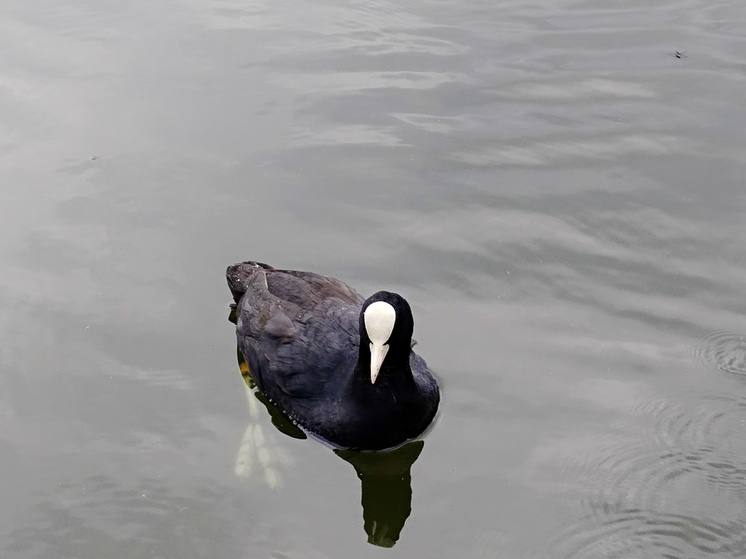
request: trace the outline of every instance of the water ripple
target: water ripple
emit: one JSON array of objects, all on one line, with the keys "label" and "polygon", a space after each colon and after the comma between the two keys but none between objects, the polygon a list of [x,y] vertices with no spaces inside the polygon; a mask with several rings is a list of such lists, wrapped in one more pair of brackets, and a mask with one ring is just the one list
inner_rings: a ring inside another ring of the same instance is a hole
[{"label": "water ripple", "polygon": [[741,334],[734,332],[721,330],[710,333],[701,340],[701,344],[693,350],[693,355],[702,365],[713,370],[735,375],[746,375],[746,334]]},{"label": "water ripple", "polygon": [[746,396],[704,396],[695,402],[660,398],[651,398],[633,406],[625,419],[609,426],[597,434],[587,433],[556,441],[540,462],[552,461],[552,469],[563,472],[563,479],[574,478],[574,484],[561,486],[563,490],[577,493],[583,513],[554,543],[563,552],[553,556],[578,558],[593,557],[615,558],[658,557],[675,558],[698,557],[705,553],[715,554],[719,557],[742,558],[746,545],[746,530],[739,519],[746,505]]},{"label": "water ripple", "polygon": [[729,558],[734,559],[743,557],[743,552],[746,547],[746,528],[739,520],[720,521],[679,514],[660,514],[632,508],[610,516],[594,527],[592,519],[586,519],[566,532],[558,546],[560,551],[555,556],[577,559],[592,558],[616,559],[657,558],[678,559],[688,557],[700,557],[704,554],[712,554],[723,559]]},{"label": "water ripple", "polygon": [[703,492],[720,491],[731,500],[746,503],[746,469],[742,459],[746,452],[746,399],[719,396],[705,398],[696,403],[673,402],[666,399],[648,401],[634,408],[633,414],[644,419],[651,427],[641,434],[637,448],[613,449],[614,463],[596,463],[593,467],[604,472],[603,491],[589,499],[590,508],[597,508],[600,502],[606,503],[600,508],[609,509],[609,503],[640,508],[660,504],[667,493],[685,501],[680,506],[697,505],[691,502],[693,488],[699,488]]},{"label": "water ripple", "polygon": [[703,399],[699,404],[675,402],[665,398],[646,401],[634,407],[631,412],[638,417],[644,417],[652,421],[654,425],[651,431],[654,438],[653,442],[669,446],[683,447],[690,449],[702,448],[713,450],[731,435],[733,426],[739,421],[739,414],[746,414],[746,402],[726,397],[712,397]]}]

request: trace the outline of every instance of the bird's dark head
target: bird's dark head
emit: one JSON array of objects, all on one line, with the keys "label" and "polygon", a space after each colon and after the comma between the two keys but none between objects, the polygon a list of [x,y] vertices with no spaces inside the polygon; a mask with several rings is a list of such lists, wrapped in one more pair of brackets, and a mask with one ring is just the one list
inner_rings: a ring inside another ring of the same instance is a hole
[{"label": "bird's dark head", "polygon": [[410,306],[406,300],[398,294],[380,290],[365,301],[361,310],[359,327],[361,339],[361,355],[366,349],[369,350],[371,383],[374,384],[384,362],[403,362],[404,366],[408,365],[409,356],[414,325],[414,321]]}]

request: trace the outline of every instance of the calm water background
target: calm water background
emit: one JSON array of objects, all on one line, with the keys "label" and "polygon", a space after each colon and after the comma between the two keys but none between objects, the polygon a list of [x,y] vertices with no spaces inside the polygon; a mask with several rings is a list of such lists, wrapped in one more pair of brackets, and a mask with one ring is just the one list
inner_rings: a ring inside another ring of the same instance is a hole
[{"label": "calm water background", "polygon": [[[19,558],[324,557],[743,558],[746,549],[746,6],[741,0],[488,2],[143,0],[4,1],[0,15],[0,556]],[[352,467],[315,442],[287,439],[249,411],[237,367],[224,266],[247,258],[335,275],[368,293],[383,287],[404,292],[414,307],[420,351],[443,381],[443,413],[412,470],[413,510],[398,544],[388,552],[365,543],[358,480]],[[245,429],[253,420],[265,429],[265,461],[237,476],[235,462]]]}]

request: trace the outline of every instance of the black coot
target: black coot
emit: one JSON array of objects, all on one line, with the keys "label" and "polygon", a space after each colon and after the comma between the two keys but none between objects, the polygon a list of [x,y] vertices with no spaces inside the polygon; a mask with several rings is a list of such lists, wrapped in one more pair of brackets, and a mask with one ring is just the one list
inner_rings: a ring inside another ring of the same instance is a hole
[{"label": "black coot", "polygon": [[340,448],[374,450],[393,447],[422,434],[436,414],[440,396],[437,384],[423,360],[412,351],[413,318],[408,302],[398,294],[380,291],[365,300],[353,289],[336,279],[308,272],[279,270],[258,262],[245,262],[228,267],[227,280],[236,303],[238,345],[260,390],[305,430]]}]

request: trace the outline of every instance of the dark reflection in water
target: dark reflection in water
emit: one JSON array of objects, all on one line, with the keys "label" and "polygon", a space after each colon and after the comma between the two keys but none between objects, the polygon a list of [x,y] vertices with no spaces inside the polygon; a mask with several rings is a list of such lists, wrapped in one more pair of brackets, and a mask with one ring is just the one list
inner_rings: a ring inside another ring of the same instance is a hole
[{"label": "dark reflection in water", "polygon": [[[411,512],[412,493],[411,484],[411,467],[420,455],[424,447],[424,440],[414,440],[394,449],[383,451],[361,451],[333,449],[335,454],[353,466],[361,483],[361,501],[363,512],[364,527],[369,543],[382,547],[391,547],[395,545]],[[307,439],[306,433],[284,415],[278,407],[269,402],[268,398],[255,386],[245,359],[237,347],[238,366],[248,389],[247,393],[251,410],[256,410],[251,404],[252,396],[263,404],[275,428],[286,436],[296,439]],[[245,470],[250,459],[246,455],[256,450],[264,470],[265,482],[272,487],[279,484],[278,474],[272,464],[276,459],[267,448],[265,438],[261,435],[257,438],[254,424],[249,424],[237,458],[237,471]],[[228,319],[235,324],[235,311],[232,310]]]},{"label": "dark reflection in water", "polygon": [[343,450],[335,450],[336,454],[354,466],[361,483],[361,501],[363,510],[364,526],[369,543],[384,547],[392,547],[399,538],[406,521],[411,512],[411,466],[417,460],[424,446],[424,441],[419,440],[410,442],[394,450],[381,452],[366,452]]}]

